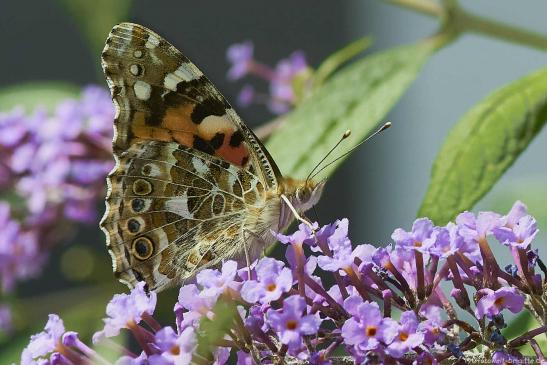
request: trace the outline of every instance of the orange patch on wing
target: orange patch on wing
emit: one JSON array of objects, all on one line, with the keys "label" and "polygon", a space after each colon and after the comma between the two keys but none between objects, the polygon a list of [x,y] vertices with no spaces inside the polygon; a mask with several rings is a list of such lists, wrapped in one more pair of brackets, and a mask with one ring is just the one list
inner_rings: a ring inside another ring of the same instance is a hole
[{"label": "orange patch on wing", "polygon": [[225,141],[222,145],[216,152],[217,155],[227,161],[238,166],[244,166],[248,160],[249,154],[247,149],[243,143],[237,147],[233,147],[229,145],[229,136],[225,137]]},{"label": "orange patch on wing", "polygon": [[193,104],[187,104],[172,108],[168,108],[161,123],[162,127],[172,131],[173,139],[180,144],[191,148],[193,145],[194,135],[198,132],[196,124],[192,122],[191,115],[193,108]]},{"label": "orange patch on wing", "polygon": [[191,116],[195,104],[185,104],[167,109],[163,118],[157,126],[151,126],[146,124],[145,119],[145,113],[139,111],[134,114],[132,125],[132,131],[137,138],[148,140],[156,140],[168,142],[175,141],[181,145],[191,148],[195,148],[194,144],[196,136],[208,143],[218,134],[223,134],[224,138],[220,147],[214,149],[214,156],[218,157],[237,166],[244,166],[248,163],[249,157],[249,152],[244,140],[240,140],[236,147],[230,144],[232,137],[238,130],[236,125],[227,115],[221,116],[216,116],[212,115],[205,118],[201,123],[197,124],[192,121]]},{"label": "orange patch on wing", "polygon": [[169,130],[176,131],[182,131],[196,133],[197,129],[197,125],[193,123],[191,118],[191,114],[194,108],[194,104],[184,104],[176,107],[171,108],[167,108],[165,115],[161,123],[161,127]]},{"label": "orange patch on wing", "polygon": [[215,137],[219,133],[224,135],[223,143],[215,151],[215,155],[229,162],[238,166],[242,166],[247,162],[249,154],[246,146],[242,140],[237,146],[231,146],[230,143],[231,138],[238,129],[231,119],[230,119],[226,115],[222,116],[207,116],[198,127],[199,136],[203,139],[209,141]]}]

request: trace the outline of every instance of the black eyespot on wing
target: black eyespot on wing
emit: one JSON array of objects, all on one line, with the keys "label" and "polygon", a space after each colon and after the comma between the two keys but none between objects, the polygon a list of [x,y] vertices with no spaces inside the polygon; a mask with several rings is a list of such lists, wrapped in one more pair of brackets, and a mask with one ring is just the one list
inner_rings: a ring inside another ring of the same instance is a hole
[{"label": "black eyespot on wing", "polygon": [[221,147],[224,141],[225,135],[224,133],[216,133],[214,137],[210,140],[210,144],[212,148],[216,150],[217,149]]},{"label": "black eyespot on wing", "polygon": [[139,230],[141,226],[139,222],[138,221],[134,219],[130,219],[127,223],[127,227],[130,233],[137,233]]},{"label": "black eyespot on wing", "polygon": [[208,154],[213,155],[215,154],[215,150],[213,148],[210,143],[196,135],[195,134],[193,144],[193,148]]},{"label": "black eyespot on wing", "polygon": [[137,241],[135,245],[135,251],[141,256],[146,256],[148,253],[148,245],[141,240],[139,241]]},{"label": "black eyespot on wing", "polygon": [[145,260],[151,257],[153,253],[154,249],[153,245],[151,240],[146,237],[139,237],[134,240],[132,248],[134,256],[140,260]]},{"label": "black eyespot on wing", "polygon": [[237,131],[233,133],[230,139],[229,144],[232,147],[238,147],[242,142],[244,140],[242,132],[239,130],[237,130]]},{"label": "black eyespot on wing", "polygon": [[131,200],[131,206],[133,211],[136,212],[140,212],[145,206],[145,201],[142,199],[138,198]]}]

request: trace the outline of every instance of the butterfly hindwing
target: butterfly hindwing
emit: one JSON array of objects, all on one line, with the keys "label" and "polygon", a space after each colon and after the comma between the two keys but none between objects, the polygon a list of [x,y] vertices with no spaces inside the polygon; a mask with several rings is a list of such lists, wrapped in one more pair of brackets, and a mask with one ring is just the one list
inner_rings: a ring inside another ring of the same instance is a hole
[{"label": "butterfly hindwing", "polygon": [[114,271],[121,281],[133,285],[138,281],[145,280],[150,288],[158,290],[191,277],[197,269],[216,263],[222,258],[233,256],[241,249],[242,234],[246,211],[250,207],[260,208],[263,199],[257,192],[264,192],[264,188],[256,176],[238,167],[204,153],[171,142],[155,141],[142,141],[133,145],[121,155],[117,168],[110,177],[110,190],[107,200],[107,211],[100,225],[108,236],[108,246],[113,259]]}]

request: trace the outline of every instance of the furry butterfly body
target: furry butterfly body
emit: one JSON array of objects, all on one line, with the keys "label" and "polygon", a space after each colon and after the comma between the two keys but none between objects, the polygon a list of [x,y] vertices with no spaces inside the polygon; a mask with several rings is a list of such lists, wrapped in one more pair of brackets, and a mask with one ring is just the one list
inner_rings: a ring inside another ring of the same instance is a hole
[{"label": "furry butterfly body", "polygon": [[267,150],[200,70],[168,42],[147,28],[132,23],[123,23],[114,27],[107,40],[102,56],[102,64],[117,112],[114,124],[113,149],[116,165],[107,178],[108,186],[105,214],[100,225],[105,233],[115,275],[124,283],[133,286],[139,281],[145,281],[149,289],[158,291],[183,282],[201,269],[215,265],[228,258],[241,258],[246,250],[251,260],[257,258],[266,246],[276,241],[269,230],[281,231],[295,219],[288,206],[281,198],[284,194],[298,212],[304,212],[317,202],[322,192],[323,184],[284,178]]}]

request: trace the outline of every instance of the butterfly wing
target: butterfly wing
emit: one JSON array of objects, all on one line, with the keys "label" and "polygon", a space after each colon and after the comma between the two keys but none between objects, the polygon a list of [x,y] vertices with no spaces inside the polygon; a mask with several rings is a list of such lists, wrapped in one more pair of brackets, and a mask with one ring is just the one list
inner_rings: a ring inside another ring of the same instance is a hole
[{"label": "butterfly wing", "polygon": [[242,246],[245,219],[250,209],[262,209],[268,189],[276,191],[280,173],[261,143],[199,69],[170,44],[148,29],[135,24],[124,23],[112,28],[102,55],[103,67],[117,111],[114,127],[115,132],[113,144],[116,166],[108,178],[109,189],[106,201],[107,208],[100,227],[105,231],[115,273],[121,281],[131,286],[138,281],[146,281],[149,288],[158,290],[182,281],[194,274],[196,270],[235,254]]}]

